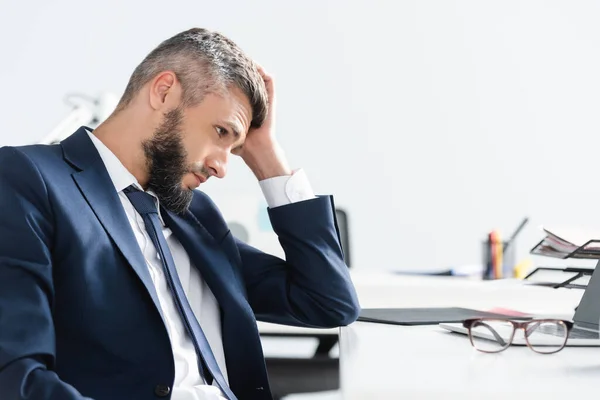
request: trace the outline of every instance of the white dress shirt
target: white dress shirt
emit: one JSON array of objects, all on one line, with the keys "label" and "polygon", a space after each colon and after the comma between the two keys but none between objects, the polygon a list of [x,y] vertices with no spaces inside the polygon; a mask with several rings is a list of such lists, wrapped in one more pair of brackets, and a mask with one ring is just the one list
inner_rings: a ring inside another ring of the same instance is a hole
[{"label": "white dress shirt", "polygon": [[[187,332],[168,287],[157,251],[146,231],[143,219],[137,212],[123,191],[127,187],[134,184],[138,189],[143,190],[135,178],[112,152],[94,135],[88,131],[88,135],[97,149],[118,194],[136,238],[147,264],[158,298],[172,347],[175,366],[175,376],[171,400],[201,400],[224,399],[220,390],[215,383],[208,386],[199,373],[197,356],[192,340]],[[162,230],[174,260],[179,278],[192,309],[205,334],[219,366],[226,380],[228,379],[221,334],[221,324],[218,303],[212,292],[191,262],[188,255],[178,240],[164,224]],[[268,205],[272,208],[316,197],[303,170],[297,170],[290,176],[284,176],[267,179],[259,182]],[[152,191],[147,191],[156,198],[158,207],[158,200]]]}]

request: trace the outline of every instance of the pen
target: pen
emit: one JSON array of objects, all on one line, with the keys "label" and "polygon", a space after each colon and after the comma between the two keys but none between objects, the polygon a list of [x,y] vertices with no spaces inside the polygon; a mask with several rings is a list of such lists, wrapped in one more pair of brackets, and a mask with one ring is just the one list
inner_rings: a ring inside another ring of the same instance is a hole
[{"label": "pen", "polygon": [[503,250],[504,254],[506,251],[507,247],[509,247],[527,223],[528,221],[528,217],[525,217],[520,224],[506,243],[504,243]]}]

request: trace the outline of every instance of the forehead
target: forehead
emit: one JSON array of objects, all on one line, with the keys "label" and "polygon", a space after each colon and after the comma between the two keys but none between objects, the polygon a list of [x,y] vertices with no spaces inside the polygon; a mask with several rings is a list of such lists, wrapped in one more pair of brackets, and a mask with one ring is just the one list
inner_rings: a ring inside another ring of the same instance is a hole
[{"label": "forehead", "polygon": [[201,103],[189,109],[191,116],[195,119],[210,120],[215,123],[218,122],[224,123],[229,122],[238,124],[243,131],[242,133],[247,133],[252,117],[252,111],[249,99],[239,88],[234,87],[227,90],[215,93],[210,93],[205,96]]}]

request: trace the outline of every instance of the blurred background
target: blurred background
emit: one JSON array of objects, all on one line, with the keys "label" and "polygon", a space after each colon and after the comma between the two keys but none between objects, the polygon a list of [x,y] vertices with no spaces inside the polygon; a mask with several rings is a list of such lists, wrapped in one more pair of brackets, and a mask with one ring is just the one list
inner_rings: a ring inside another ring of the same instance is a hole
[{"label": "blurred background", "polygon": [[[237,1],[45,1],[11,2],[3,0],[0,22],[1,59],[0,70],[5,95],[0,98],[0,145],[17,145],[38,142],[71,111],[63,97],[72,92],[94,97],[106,92],[120,96],[133,69],[154,46],[171,35],[194,26],[219,30],[234,40],[276,77],[278,98],[278,135],[293,167],[304,167],[317,193],[333,193],[338,206],[348,211],[351,233],[353,268],[423,270],[481,263],[481,242],[491,228],[509,235],[525,215],[531,219],[517,240],[517,259],[525,258],[542,235],[540,224],[598,226],[596,174],[600,100],[600,3],[593,1],[508,1],[496,2],[435,0],[371,1],[312,0],[295,3],[271,0]],[[208,183],[204,190],[213,196],[230,220],[243,218],[252,242],[276,253],[277,249],[264,223],[264,201],[254,178],[240,160],[234,160],[227,179]],[[231,194],[242,191],[247,201],[234,203]]]},{"label": "blurred background", "polygon": [[[4,94],[0,99],[0,145],[18,145],[38,142],[68,115],[72,108],[63,100],[69,92],[95,97],[107,92],[119,97],[134,67],[163,39],[194,26],[218,30],[230,37],[275,76],[278,94],[278,135],[294,168],[304,167],[317,193],[334,193],[337,205],[348,212],[353,269],[426,270],[481,263],[481,242],[492,228],[508,236],[526,215],[530,220],[516,242],[517,261],[523,259],[542,236],[539,225],[554,224],[591,227],[598,226],[596,168],[598,163],[600,91],[600,3],[593,1],[506,1],[498,2],[435,0],[370,1],[310,0],[297,3],[270,0],[238,1],[81,1],[69,0],[14,2],[2,0],[0,19],[1,74]],[[218,202],[227,218],[245,224],[250,242],[273,252],[278,251],[264,214],[265,203],[255,179],[240,160],[234,160],[227,179],[202,186]]]}]

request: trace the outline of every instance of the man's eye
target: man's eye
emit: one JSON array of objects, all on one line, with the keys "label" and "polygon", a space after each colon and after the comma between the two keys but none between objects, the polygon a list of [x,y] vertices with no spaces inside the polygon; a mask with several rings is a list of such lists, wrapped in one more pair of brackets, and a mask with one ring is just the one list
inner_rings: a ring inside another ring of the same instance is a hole
[{"label": "man's eye", "polygon": [[225,129],[221,127],[217,126],[216,128],[217,134],[218,132],[219,137],[223,137],[227,135],[228,133],[229,132]]}]

